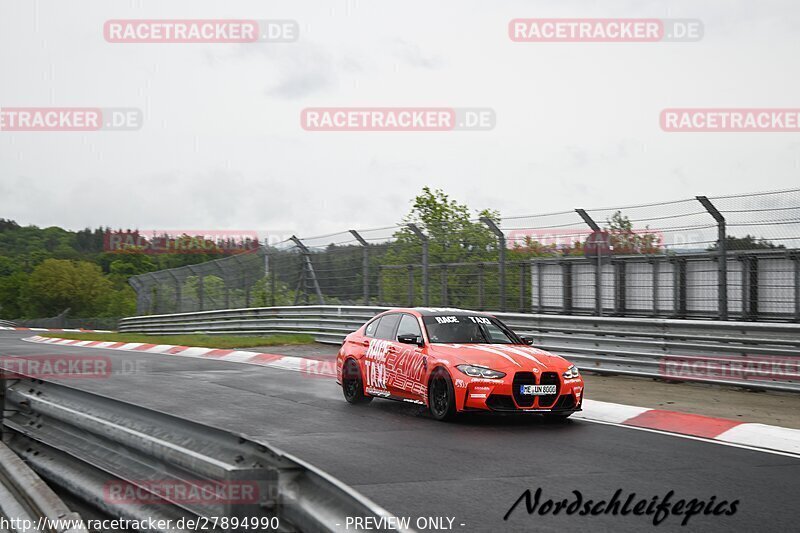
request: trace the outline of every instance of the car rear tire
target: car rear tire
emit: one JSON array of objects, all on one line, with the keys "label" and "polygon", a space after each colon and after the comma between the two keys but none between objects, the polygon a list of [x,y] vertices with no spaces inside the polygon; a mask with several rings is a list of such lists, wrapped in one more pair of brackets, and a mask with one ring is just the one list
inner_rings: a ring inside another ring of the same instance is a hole
[{"label": "car rear tire", "polygon": [[373,398],[364,394],[363,382],[359,365],[352,359],[348,359],[345,364],[342,371],[342,388],[344,396],[347,402],[351,404],[362,404],[369,403]]},{"label": "car rear tire", "polygon": [[441,421],[450,420],[454,418],[456,414],[455,397],[452,381],[448,373],[442,369],[436,369],[429,381],[428,396],[429,410],[434,419]]}]

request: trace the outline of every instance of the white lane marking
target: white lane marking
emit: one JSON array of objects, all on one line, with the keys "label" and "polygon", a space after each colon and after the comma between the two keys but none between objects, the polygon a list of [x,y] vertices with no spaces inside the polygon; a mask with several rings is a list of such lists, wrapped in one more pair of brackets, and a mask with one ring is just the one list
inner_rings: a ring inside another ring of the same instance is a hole
[{"label": "white lane marking", "polygon": [[171,349],[175,347],[174,345],[156,345],[146,350],[147,352],[154,353],[158,353],[160,354]]},{"label": "white lane marking", "polygon": [[591,417],[595,420],[612,423],[622,423],[635,417],[643,413],[652,410],[648,408],[584,399],[583,404],[584,411],[576,413],[573,416],[577,418],[587,418]]},{"label": "white lane marking", "polygon": [[226,361],[237,362],[244,362],[248,360],[253,358],[256,354],[255,352],[239,351],[235,351],[231,353],[225,355],[219,358]]},{"label": "white lane marking", "polygon": [[141,346],[145,343],[127,343],[119,347],[120,350],[134,350],[140,346]]},{"label": "white lane marking", "polygon": [[653,433],[709,443],[760,452],[789,457],[799,459],[800,455],[786,451],[781,450],[757,447],[749,445],[730,442],[684,434],[674,433],[662,430],[636,426],[632,426],[619,423],[605,421],[588,418],[580,418],[581,421],[618,427],[632,430],[645,431]]},{"label": "white lane marking", "polygon": [[756,423],[743,423],[728,430],[719,435],[714,439],[726,442],[762,448],[778,449],[800,455],[800,430]]}]

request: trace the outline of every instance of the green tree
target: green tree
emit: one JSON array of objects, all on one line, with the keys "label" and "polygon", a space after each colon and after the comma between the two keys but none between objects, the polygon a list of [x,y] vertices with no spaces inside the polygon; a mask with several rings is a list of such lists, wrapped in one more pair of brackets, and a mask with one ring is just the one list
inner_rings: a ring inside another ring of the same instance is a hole
[{"label": "green tree", "polygon": [[67,308],[71,309],[71,316],[84,317],[91,317],[102,313],[112,290],[112,283],[103,274],[99,266],[85,261],[47,259],[35,268],[31,274],[20,298],[20,302],[26,316],[34,317],[41,316],[54,316]]},{"label": "green tree", "polygon": [[644,230],[634,230],[633,224],[628,217],[623,215],[620,211],[616,211],[607,221],[606,228],[610,237],[610,242],[614,254],[652,254],[658,252],[662,244],[660,236],[658,234],[651,232],[649,226],[646,226]]},{"label": "green tree", "polygon": [[[726,248],[728,251],[735,250],[758,250],[781,249],[785,249],[785,245],[779,244],[777,245],[770,241],[747,234],[743,237],[726,236]],[[717,248],[718,244],[715,243],[707,249],[714,252]]]},{"label": "green tree", "polygon": [[[488,293],[497,294],[497,269],[490,267],[484,269],[477,263],[486,262],[496,262],[499,256],[497,238],[488,227],[477,219],[481,217],[499,220],[499,212],[483,209],[472,216],[468,207],[450,198],[444,191],[423,187],[421,194],[414,199],[411,211],[402,220],[403,225],[394,235],[394,240],[388,247],[383,260],[384,265],[417,265],[421,262],[422,245],[420,240],[405,224],[415,223],[428,237],[429,244],[430,284],[429,291],[434,302],[442,292],[442,282],[447,282],[448,304],[469,307],[478,307],[475,285],[478,276],[482,277]],[[384,302],[407,303],[409,276],[415,276],[414,289],[414,302],[422,303],[422,284],[419,277],[421,273],[417,267],[413,267],[410,274],[407,268],[382,268],[381,282]],[[456,266],[451,263],[474,263]],[[446,263],[451,264],[446,267],[440,266]]]}]

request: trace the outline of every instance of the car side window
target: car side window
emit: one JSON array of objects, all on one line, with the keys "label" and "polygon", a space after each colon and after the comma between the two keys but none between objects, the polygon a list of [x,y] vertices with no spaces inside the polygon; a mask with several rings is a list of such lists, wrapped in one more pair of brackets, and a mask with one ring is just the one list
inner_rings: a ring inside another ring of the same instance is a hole
[{"label": "car side window", "polygon": [[395,340],[394,332],[400,320],[400,314],[389,314],[382,317],[376,329],[375,338],[387,340]]},{"label": "car side window", "polygon": [[365,336],[370,337],[374,337],[375,335],[376,330],[381,319],[380,318],[372,320],[365,329]]},{"label": "car side window", "polygon": [[399,337],[402,335],[412,335],[422,337],[421,329],[417,320],[413,315],[407,314],[403,314],[400,320],[396,336]]}]

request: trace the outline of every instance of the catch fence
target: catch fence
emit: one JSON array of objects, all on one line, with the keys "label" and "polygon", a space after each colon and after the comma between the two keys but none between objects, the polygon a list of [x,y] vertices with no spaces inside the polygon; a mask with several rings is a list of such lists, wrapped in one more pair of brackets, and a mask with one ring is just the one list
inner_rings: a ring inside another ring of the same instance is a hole
[{"label": "catch fence", "polygon": [[456,211],[421,212],[399,225],[363,230],[348,230],[311,238],[294,237],[282,243],[206,263],[135,276],[130,280],[138,295],[137,314],[157,314],[251,307],[309,304],[457,307],[497,311],[607,316],[730,319],[757,321],[800,321],[800,189],[711,197],[700,196],[676,201],[506,217],[488,211],[475,219]]}]

